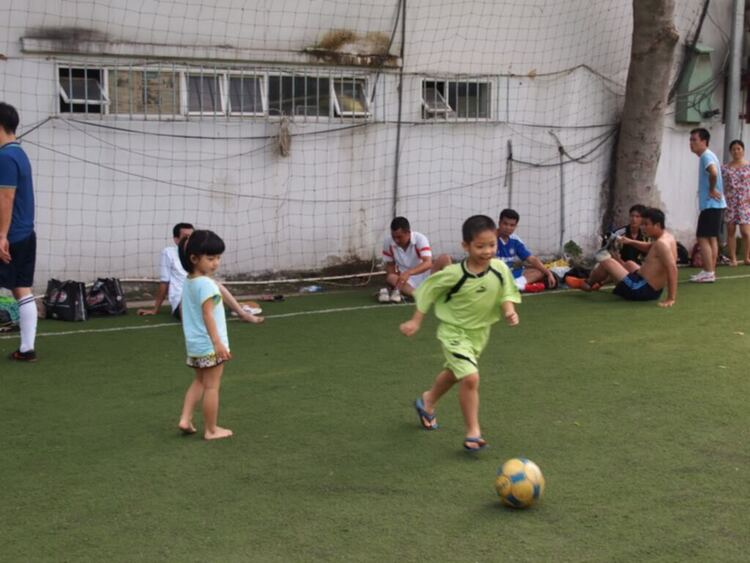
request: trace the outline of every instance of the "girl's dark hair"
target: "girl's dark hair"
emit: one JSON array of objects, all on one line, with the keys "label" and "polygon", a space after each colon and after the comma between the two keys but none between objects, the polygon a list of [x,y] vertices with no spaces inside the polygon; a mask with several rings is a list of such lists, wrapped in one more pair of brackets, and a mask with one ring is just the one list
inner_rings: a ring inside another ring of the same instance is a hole
[{"label": "girl's dark hair", "polygon": [[490,230],[494,232],[497,228],[495,222],[489,217],[485,215],[476,215],[467,219],[462,226],[462,234],[464,242],[469,243],[480,233]]},{"label": "girl's dark hair", "polygon": [[221,255],[225,250],[225,243],[217,234],[209,230],[195,230],[189,237],[181,241],[178,248],[179,259],[186,272],[192,273],[194,269],[194,264],[190,261],[190,256],[217,255]]},{"label": "girl's dark hair", "polygon": [[731,141],[729,145],[729,149],[731,150],[731,149],[735,144],[741,146],[741,147],[744,151],[745,147],[743,141],[739,140],[740,139],[736,139],[732,141]]}]

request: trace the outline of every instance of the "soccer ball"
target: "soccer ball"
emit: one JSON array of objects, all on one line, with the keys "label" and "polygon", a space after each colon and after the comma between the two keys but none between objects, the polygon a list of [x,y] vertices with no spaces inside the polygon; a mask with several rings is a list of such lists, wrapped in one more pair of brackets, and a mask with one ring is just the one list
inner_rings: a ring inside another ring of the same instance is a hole
[{"label": "soccer ball", "polygon": [[545,481],[541,471],[535,463],[525,458],[514,458],[505,462],[497,471],[495,486],[498,496],[506,505],[516,508],[522,508],[529,507],[540,499],[544,491]]}]

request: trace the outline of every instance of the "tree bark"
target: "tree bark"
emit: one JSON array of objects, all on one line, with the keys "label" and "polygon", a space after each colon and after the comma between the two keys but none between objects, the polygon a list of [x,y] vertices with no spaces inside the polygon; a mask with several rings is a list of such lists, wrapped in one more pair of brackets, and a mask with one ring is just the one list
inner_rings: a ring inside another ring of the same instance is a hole
[{"label": "tree bark", "polygon": [[605,225],[627,223],[628,208],[637,203],[649,206],[661,206],[662,202],[655,180],[656,172],[660,156],[664,117],[675,48],[680,36],[673,22],[675,0],[633,0],[633,30],[630,62],[623,110],[617,144],[614,179]]}]

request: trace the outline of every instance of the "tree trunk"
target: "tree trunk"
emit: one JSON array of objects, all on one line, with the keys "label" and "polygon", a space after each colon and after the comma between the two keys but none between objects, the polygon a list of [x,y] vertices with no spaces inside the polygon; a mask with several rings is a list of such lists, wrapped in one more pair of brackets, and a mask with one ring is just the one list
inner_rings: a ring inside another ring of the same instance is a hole
[{"label": "tree trunk", "polygon": [[628,208],[637,203],[649,206],[661,206],[660,192],[654,183],[660,155],[664,116],[675,47],[680,37],[673,21],[675,0],[633,0],[633,30],[630,62],[623,110],[617,144],[614,181],[605,225],[627,223]]}]

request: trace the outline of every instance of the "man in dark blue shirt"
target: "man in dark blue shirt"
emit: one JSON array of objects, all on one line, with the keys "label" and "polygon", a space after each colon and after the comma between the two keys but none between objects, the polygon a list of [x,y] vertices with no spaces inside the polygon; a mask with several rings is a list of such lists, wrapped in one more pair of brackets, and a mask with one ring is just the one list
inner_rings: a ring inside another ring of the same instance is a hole
[{"label": "man in dark blue shirt", "polygon": [[537,291],[547,288],[556,288],[557,281],[553,274],[526,246],[523,242],[514,232],[520,218],[519,214],[513,209],[504,209],[499,216],[498,226],[497,257],[504,262],[510,268],[518,287],[520,291]]},{"label": "man in dark blue shirt", "polygon": [[18,113],[13,106],[0,101],[0,286],[11,290],[19,305],[21,340],[20,348],[10,355],[11,360],[36,361],[36,354],[34,348],[37,324],[37,310],[32,290],[36,258],[36,236],[34,230],[34,199],[31,166],[27,156],[16,139],[16,130],[19,123]]}]

